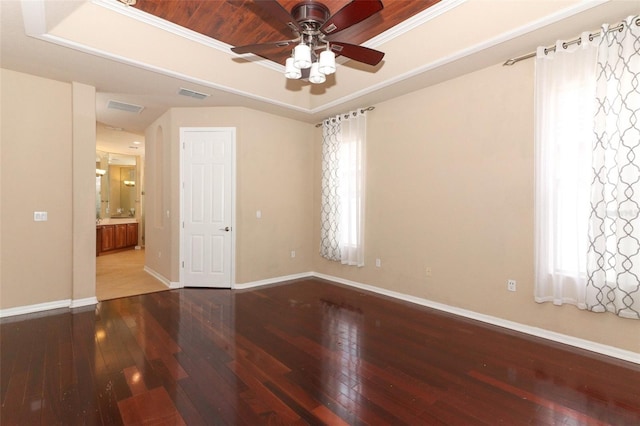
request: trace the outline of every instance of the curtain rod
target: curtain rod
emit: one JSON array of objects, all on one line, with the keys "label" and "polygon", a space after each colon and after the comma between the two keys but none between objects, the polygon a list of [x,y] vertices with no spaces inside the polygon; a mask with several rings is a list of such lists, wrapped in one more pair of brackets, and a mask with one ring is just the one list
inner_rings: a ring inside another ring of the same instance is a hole
[{"label": "curtain rod", "polygon": [[[375,109],[375,107],[373,106],[368,106],[370,107],[360,109],[361,114],[362,113],[367,111],[371,111]],[[317,128],[322,126],[322,121],[321,123],[318,123],[314,126]],[[348,114],[344,114],[344,118],[348,118],[349,115]],[[330,118],[332,117],[328,117],[324,119],[323,120],[323,121]]]},{"label": "curtain rod", "polygon": [[[503,66],[510,66],[516,63],[536,56],[536,52],[532,52],[527,54],[513,58],[509,59],[503,63]],[[581,42],[581,38],[577,38],[563,43],[563,48],[567,48],[569,46],[574,44],[578,44]],[[608,33],[616,31],[622,31],[624,28],[624,22],[616,26],[609,29],[607,32]],[[595,38],[601,36],[601,31],[597,31],[589,34],[589,40],[591,41]],[[554,45],[549,47],[545,48],[544,53],[546,54],[552,52],[556,50],[556,46]],[[640,26],[640,17],[634,21],[635,25]]]}]

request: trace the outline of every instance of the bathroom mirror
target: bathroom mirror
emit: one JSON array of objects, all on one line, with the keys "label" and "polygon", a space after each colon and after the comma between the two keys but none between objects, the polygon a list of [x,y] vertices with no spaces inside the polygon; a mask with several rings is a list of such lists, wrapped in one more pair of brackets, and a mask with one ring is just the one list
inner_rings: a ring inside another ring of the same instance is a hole
[{"label": "bathroom mirror", "polygon": [[138,177],[137,157],[128,155],[96,151],[96,217],[100,219],[109,218],[136,218],[136,204],[139,184]]},{"label": "bathroom mirror", "polygon": [[119,199],[119,204],[114,203],[115,211],[112,211],[111,217],[135,217],[136,183],[136,170],[134,166],[116,166],[110,165],[110,173],[119,175],[119,194],[116,195],[112,185],[112,199]]}]

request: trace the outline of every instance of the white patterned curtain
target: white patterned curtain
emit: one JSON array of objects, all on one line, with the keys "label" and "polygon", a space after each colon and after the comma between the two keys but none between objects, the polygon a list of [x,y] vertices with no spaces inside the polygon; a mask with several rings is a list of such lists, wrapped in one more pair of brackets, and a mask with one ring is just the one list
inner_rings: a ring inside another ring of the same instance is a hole
[{"label": "white patterned curtain", "polygon": [[539,47],[536,62],[536,115],[535,300],[539,302],[570,303],[595,312],[613,312],[622,317],[640,319],[640,17],[628,17],[615,31],[605,24],[598,39],[584,33],[579,44],[556,43],[555,53]]},{"label": "white patterned curtain", "polygon": [[581,43],[568,46],[562,40],[557,42],[555,51],[548,51],[543,47],[538,49],[536,60],[535,103],[536,107],[535,162],[535,301],[540,302],[551,302],[557,305],[569,303],[585,309],[587,226],[589,211],[589,195],[591,156],[593,132],[593,101],[595,94],[594,70],[597,47],[589,41],[589,34],[582,34]]},{"label": "white patterned curtain", "polygon": [[357,110],[328,119],[323,122],[322,177],[321,238],[320,254],[325,258],[349,265],[364,266],[364,219],[365,197],[365,165],[366,115],[365,110]]},{"label": "white patterned curtain", "polygon": [[639,16],[626,18],[621,30],[609,31],[608,25],[604,25],[598,48],[596,71],[596,109],[594,125],[593,166],[594,179],[591,189],[591,214],[589,220],[589,240],[587,262],[586,304],[589,310],[597,312],[613,312],[622,317],[640,319],[640,35]]},{"label": "white patterned curtain", "polygon": [[338,120],[332,119],[326,119],[323,123],[322,160],[321,205],[321,229],[320,254],[324,257],[330,260],[337,261],[341,260],[339,229],[340,217],[339,178],[339,174],[340,124]]}]

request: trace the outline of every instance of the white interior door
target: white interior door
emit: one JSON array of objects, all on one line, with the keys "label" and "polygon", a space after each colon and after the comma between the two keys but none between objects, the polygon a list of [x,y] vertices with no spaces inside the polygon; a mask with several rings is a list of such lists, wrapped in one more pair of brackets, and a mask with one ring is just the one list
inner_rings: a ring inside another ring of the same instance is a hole
[{"label": "white interior door", "polygon": [[181,282],[183,286],[230,288],[232,284],[233,246],[233,192],[234,188],[233,180],[235,128],[181,128],[182,154],[182,218]]}]

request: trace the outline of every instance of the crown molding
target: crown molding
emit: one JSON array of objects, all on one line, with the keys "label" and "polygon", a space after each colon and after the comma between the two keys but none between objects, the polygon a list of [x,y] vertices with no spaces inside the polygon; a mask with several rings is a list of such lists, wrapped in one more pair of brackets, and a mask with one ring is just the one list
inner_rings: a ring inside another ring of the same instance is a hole
[{"label": "crown molding", "polygon": [[[228,53],[233,46],[178,25],[115,0],[91,0],[92,3],[120,14],[179,36],[189,40],[223,52]],[[466,2],[468,0],[443,0],[362,44],[364,47],[375,48],[397,37]],[[246,60],[279,72],[284,72],[284,66],[252,54],[236,55]]]},{"label": "crown molding", "polygon": [[[460,50],[450,55],[428,63],[414,69],[398,75],[392,78],[367,87],[359,91],[354,92],[349,95],[315,108],[310,111],[313,114],[320,113],[379,90],[389,87],[469,56],[491,48],[515,38],[534,31],[610,1],[611,0],[595,0],[577,4],[562,10],[556,13],[531,22],[526,25],[501,34],[491,39],[487,40],[465,49]],[[467,0],[462,0],[455,5],[458,6]],[[414,24],[412,28],[417,27]]]},{"label": "crown molding", "polygon": [[[314,115],[399,83],[495,46],[506,41],[539,29],[605,3],[611,0],[596,0],[577,3],[555,13],[489,39],[391,78],[314,108],[307,108],[275,100],[217,83],[159,67],[90,47],[81,43],[48,34],[46,26],[45,0],[22,0],[23,17],[26,34],[32,37],[97,56],[112,60],[222,91],[298,112]],[[116,0],[91,0],[92,3],[196,42],[230,54],[231,46],[125,5]],[[369,47],[375,47],[403,34],[456,7],[463,4],[468,0],[443,0],[434,6],[363,44]],[[285,68],[270,61],[254,60],[256,64],[281,72]],[[253,55],[246,55],[248,60]]]},{"label": "crown molding", "polygon": [[442,0],[434,5],[380,34],[363,43],[363,47],[376,48],[418,27],[468,1],[466,0]]},{"label": "crown molding", "polygon": [[29,36],[47,42],[79,51],[84,53],[118,62],[179,79],[206,87],[219,90],[294,111],[305,113],[309,113],[309,109],[282,102],[213,82],[163,68],[130,58],[118,55],[61,37],[48,34],[46,29],[45,0],[22,0],[23,17],[25,32]]},{"label": "crown molding", "polygon": [[[138,21],[168,32],[186,39],[231,55],[231,49],[233,46],[163,19],[122,3],[116,0],[90,0],[93,4],[118,13]],[[234,54],[235,57],[240,57],[249,62],[280,72],[284,72],[284,66],[281,65],[252,54],[238,55]]]}]

